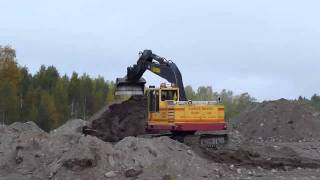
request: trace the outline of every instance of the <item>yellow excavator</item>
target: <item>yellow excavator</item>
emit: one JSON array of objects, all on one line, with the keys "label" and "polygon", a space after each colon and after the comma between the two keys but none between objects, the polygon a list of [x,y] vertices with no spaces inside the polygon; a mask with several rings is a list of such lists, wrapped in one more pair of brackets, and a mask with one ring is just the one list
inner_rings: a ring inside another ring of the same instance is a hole
[{"label": "yellow excavator", "polygon": [[[203,146],[210,147],[214,147],[220,144],[225,144],[227,141],[227,127],[224,116],[224,107],[220,102],[220,98],[216,101],[193,101],[187,99],[181,74],[176,64],[171,61],[152,53],[152,50],[145,50],[139,54],[140,56],[136,64],[127,68],[127,75],[123,78],[117,78],[115,95],[119,96],[142,95],[146,95],[148,98],[148,116],[146,130],[153,132],[155,131],[160,132],[170,132],[170,136],[181,141],[191,137],[199,139],[199,143]],[[167,83],[161,83],[160,87],[149,86],[149,88],[145,88],[146,80],[141,76],[148,70],[168,81]]]}]

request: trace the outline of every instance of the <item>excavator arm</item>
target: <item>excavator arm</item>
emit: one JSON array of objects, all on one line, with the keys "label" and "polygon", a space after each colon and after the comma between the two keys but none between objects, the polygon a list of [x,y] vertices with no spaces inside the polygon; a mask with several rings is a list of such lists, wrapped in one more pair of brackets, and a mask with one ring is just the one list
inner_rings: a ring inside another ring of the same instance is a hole
[{"label": "excavator arm", "polygon": [[144,92],[144,88],[146,81],[142,77],[146,70],[148,70],[161,77],[167,80],[168,82],[173,83],[178,87],[180,92],[179,94],[179,98],[182,102],[187,100],[185,92],[183,83],[182,76],[179,69],[176,64],[169,60],[169,61],[155,54],[153,54],[151,50],[144,50],[141,54],[136,64],[127,68],[127,75],[123,78],[117,78],[116,83],[116,88],[115,95],[142,95]]}]

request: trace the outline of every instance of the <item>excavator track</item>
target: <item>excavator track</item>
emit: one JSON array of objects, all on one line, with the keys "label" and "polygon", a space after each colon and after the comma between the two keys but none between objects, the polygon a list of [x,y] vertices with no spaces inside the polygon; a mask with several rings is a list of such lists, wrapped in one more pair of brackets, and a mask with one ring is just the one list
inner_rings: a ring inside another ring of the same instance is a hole
[{"label": "excavator track", "polygon": [[199,143],[200,145],[200,147],[207,148],[212,148],[217,149],[222,146],[226,144],[227,144],[228,140],[228,136],[226,135],[216,135],[208,134],[206,135],[201,135]]},{"label": "excavator track", "polygon": [[140,135],[137,137],[146,138],[154,138],[161,137],[165,136],[185,144],[191,147],[198,147],[205,148],[218,149],[228,143],[228,138],[227,134],[181,134],[177,135],[176,133],[165,133],[163,134],[148,134]]},{"label": "excavator track", "polygon": [[207,148],[218,149],[228,143],[228,139],[227,135],[214,135],[206,134],[204,135],[200,135],[186,136],[183,143],[191,147],[195,147],[195,146],[203,148]]},{"label": "excavator track", "polygon": [[[228,143],[228,138],[227,134],[224,133],[220,134],[196,134],[195,132],[187,133],[183,132],[183,133],[170,132],[168,133],[150,133],[138,135],[137,137],[144,138],[154,138],[161,137],[165,136],[185,144],[191,147],[211,148],[216,149]],[[93,129],[86,126],[85,125],[82,129],[82,133],[85,135],[103,136],[103,133]]]}]

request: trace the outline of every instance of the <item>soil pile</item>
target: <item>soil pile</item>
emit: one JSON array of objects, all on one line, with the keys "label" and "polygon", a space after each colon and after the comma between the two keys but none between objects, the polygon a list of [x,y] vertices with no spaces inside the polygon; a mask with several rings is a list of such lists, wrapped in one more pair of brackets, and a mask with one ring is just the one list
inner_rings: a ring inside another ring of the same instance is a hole
[{"label": "soil pile", "polygon": [[79,128],[87,123],[79,119],[69,121],[59,128],[49,133],[44,132],[33,123],[16,123],[9,126],[0,126],[0,179],[8,180],[15,179],[29,180],[46,179],[112,179],[116,180],[133,179],[153,179],[157,180],[170,179],[199,179],[203,180],[208,179],[294,179],[315,179],[319,176],[320,160],[320,142],[316,141],[310,142],[268,142],[261,144],[249,142],[248,144],[240,143],[241,135],[237,132],[231,134],[237,145],[228,147],[208,150],[205,158],[199,155],[188,146],[167,137],[153,138],[145,138],[127,137],[116,143],[105,142],[96,137],[82,135]]},{"label": "soil pile", "polygon": [[168,177],[170,179],[208,179],[208,177],[215,177],[220,173],[216,171],[212,171],[212,169],[217,169],[218,165],[200,158],[197,154],[192,151],[191,148],[184,144],[178,142],[167,137],[151,138],[153,139],[143,138],[127,137],[114,145],[114,158],[115,166],[119,168],[120,171],[125,172],[126,176],[130,176],[131,172],[135,172],[131,174],[139,174],[139,179],[164,179],[164,177]]},{"label": "soil pile", "polygon": [[147,98],[144,96],[132,96],[131,98],[123,102],[118,104],[114,104],[110,105],[108,109],[99,116],[92,120],[91,127],[95,131],[91,131],[89,134],[97,137],[105,141],[110,142],[116,142],[126,137],[139,135],[145,133],[146,122],[147,118]]},{"label": "soil pile", "polygon": [[235,124],[237,129],[249,140],[256,140],[287,141],[307,141],[315,139],[320,139],[320,122],[319,113],[309,106],[300,102],[294,101],[290,101],[283,99],[279,99],[281,100],[264,102],[260,104],[257,104],[246,111],[240,114],[235,120]]},{"label": "soil pile", "polygon": [[64,124],[56,129],[52,130],[50,133],[51,135],[60,134],[58,135],[69,134],[82,134],[82,127],[88,125],[88,122],[81,119],[72,119],[70,120],[69,120]]},{"label": "soil pile", "polygon": [[212,168],[220,168],[216,165],[202,159],[198,156],[187,146],[171,139],[167,137],[148,139],[143,138],[127,137],[114,145],[92,136],[84,136],[79,133],[79,127],[86,122],[80,120],[71,120],[55,131],[49,133],[39,130],[37,126],[33,123],[22,123],[0,127],[0,179],[77,179],[160,179],[167,177],[178,179],[206,179],[220,174],[216,171],[212,172]]},{"label": "soil pile", "polygon": [[60,130],[49,134],[41,130],[33,122],[21,123],[17,123],[4,127],[0,128],[0,175],[1,179],[72,179],[90,179],[93,177],[96,179],[102,178],[105,170],[111,168],[107,161],[108,156],[112,153],[112,145],[104,142],[97,138],[89,136],[85,137],[74,128],[76,124],[80,125],[85,122],[81,120],[72,120],[71,122],[63,126]]},{"label": "soil pile", "polygon": [[244,166],[248,166],[255,167],[259,166],[268,169],[292,169],[300,167],[307,168],[320,168],[320,162],[319,143],[315,142],[302,144],[297,142],[290,142],[290,144],[286,143],[265,143],[263,144],[245,143],[240,146],[236,148],[227,148],[215,150],[211,149],[207,149],[205,153],[208,155],[207,159],[211,159],[210,158],[216,162],[223,163],[236,164]]}]

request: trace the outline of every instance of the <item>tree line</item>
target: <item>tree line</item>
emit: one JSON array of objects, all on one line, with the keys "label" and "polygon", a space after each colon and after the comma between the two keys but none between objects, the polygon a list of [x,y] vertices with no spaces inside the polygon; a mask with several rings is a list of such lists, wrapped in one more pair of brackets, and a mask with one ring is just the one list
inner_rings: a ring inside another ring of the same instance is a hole
[{"label": "tree line", "polygon": [[313,94],[315,95],[312,95],[310,99],[309,99],[305,97],[299,96],[299,98],[297,99],[299,102],[303,102],[303,103],[311,105],[312,107],[319,111],[320,111],[320,96],[317,94]]},{"label": "tree line", "polygon": [[[54,66],[46,66],[42,65],[36,73],[31,74],[27,67],[22,67],[17,63],[15,50],[9,46],[4,47],[0,46],[0,123],[10,124],[17,121],[22,122],[29,121],[33,121],[39,125],[42,129],[48,131],[59,126],[69,119],[78,118],[87,119],[105,105],[115,99],[114,94],[114,82],[106,80],[102,77],[93,78],[86,74],[80,75],[74,71],[71,76],[61,75]],[[194,90],[191,86],[186,86],[185,91],[188,99],[196,101],[208,101],[221,99],[221,103],[225,105],[225,111],[227,120],[234,117],[254,103],[256,99],[247,93],[237,95],[230,91],[225,89],[219,92],[215,92],[211,86],[201,86]],[[320,97],[316,94],[309,99],[300,96],[297,100],[305,102],[320,110]]]},{"label": "tree line", "polygon": [[217,101],[220,99],[221,103],[225,106],[225,119],[229,119],[237,115],[244,110],[257,101],[256,100],[256,99],[248,94],[249,93],[243,93],[239,95],[234,94],[233,92],[228,90],[224,89],[220,92],[214,92],[212,87],[210,86],[201,86],[196,89],[198,90],[194,90],[191,86],[186,86],[185,89],[186,94],[188,99],[190,99],[196,101]]},{"label": "tree line", "polygon": [[[2,123],[9,124],[18,121],[22,122],[29,121],[34,121],[43,129],[48,131],[59,126],[69,119],[74,118],[86,119],[96,112],[107,103],[114,100],[114,82],[105,80],[103,77],[93,78],[86,74],[79,75],[75,72],[70,76],[60,74],[54,66],[46,66],[42,65],[38,71],[34,75],[29,72],[27,67],[22,67],[17,63],[15,50],[9,46],[0,47],[0,119]],[[185,89],[188,99],[197,101],[217,100],[219,96],[225,106],[227,118],[234,116],[250,105],[251,103],[255,102],[255,98],[251,97],[247,92],[240,95],[236,95],[231,91],[223,90],[220,92],[214,92],[211,86],[201,86],[196,91],[190,86],[186,86]]]},{"label": "tree line", "polygon": [[42,65],[38,71],[33,75],[29,72],[27,67],[22,67],[17,63],[15,50],[9,46],[0,47],[0,119],[2,123],[9,124],[18,121],[22,122],[29,121],[34,121],[43,129],[48,131],[61,125],[67,120],[71,118],[77,118],[86,119],[98,110],[108,102],[114,99],[113,93],[114,85],[113,81],[107,81],[102,77],[92,78],[86,74],[79,75],[74,71],[71,76],[61,75],[54,66],[46,66]]},{"label": "tree line", "polygon": [[[34,121],[43,129],[48,131],[59,126],[69,119],[74,118],[86,119],[96,112],[107,103],[114,100],[114,82],[105,80],[103,77],[93,78],[86,74],[79,75],[75,72],[70,76],[60,74],[54,66],[46,66],[42,65],[38,71],[34,75],[29,72],[27,67],[22,67],[17,63],[15,50],[9,46],[0,47],[0,119],[2,123],[9,124],[18,121],[22,122],[29,121]],[[202,86],[195,90],[190,86],[186,86],[185,89],[188,99],[196,101],[201,101],[216,100],[220,98],[225,106],[227,118],[235,116],[256,100],[247,93],[236,95],[231,91],[223,90],[220,92],[214,92],[211,86]]]}]

